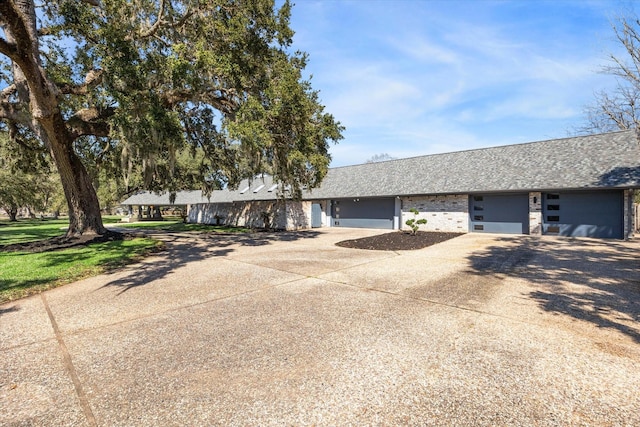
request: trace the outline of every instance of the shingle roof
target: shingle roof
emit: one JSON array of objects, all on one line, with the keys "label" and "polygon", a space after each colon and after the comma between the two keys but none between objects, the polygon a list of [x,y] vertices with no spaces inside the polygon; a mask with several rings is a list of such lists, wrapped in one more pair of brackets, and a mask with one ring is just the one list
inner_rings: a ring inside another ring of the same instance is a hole
[{"label": "shingle roof", "polygon": [[560,139],[424,156],[330,169],[320,188],[313,190],[311,198],[370,197],[427,194],[450,194],[459,193],[598,188],[628,188],[640,186],[640,149],[635,131],[624,131],[612,133]]},{"label": "shingle roof", "polygon": [[128,198],[121,203],[123,205],[134,205],[157,206],[182,205],[201,203],[207,203],[208,199],[202,195],[202,191],[181,191],[176,193],[176,198],[173,204],[170,203],[169,193],[158,194],[156,193],[145,191],[139,191]]},{"label": "shingle roof", "polygon": [[243,180],[236,190],[216,190],[211,193],[209,197],[205,196],[202,191],[181,191],[176,193],[176,199],[172,205],[169,200],[169,192],[160,194],[146,191],[141,191],[134,194],[121,203],[123,205],[142,205],[159,206],[182,205],[202,203],[231,203],[235,201],[270,200],[276,200],[279,195],[278,190],[282,190],[282,185],[278,185],[277,188],[273,188],[276,184],[271,176],[265,175],[250,180]]},{"label": "shingle roof", "polygon": [[[634,130],[595,135],[575,137],[424,156],[335,168],[330,169],[320,187],[302,196],[307,199],[331,199],[347,197],[375,197],[429,194],[447,194],[480,192],[533,191],[599,188],[629,188],[640,187],[640,147]],[[268,192],[275,184],[269,175],[241,183],[237,190],[224,190],[214,191],[210,198],[203,197],[200,192],[179,192],[175,204],[208,203],[259,200],[275,200],[278,196],[278,190]],[[160,196],[145,192],[125,200],[122,204],[168,205],[168,194]]]}]

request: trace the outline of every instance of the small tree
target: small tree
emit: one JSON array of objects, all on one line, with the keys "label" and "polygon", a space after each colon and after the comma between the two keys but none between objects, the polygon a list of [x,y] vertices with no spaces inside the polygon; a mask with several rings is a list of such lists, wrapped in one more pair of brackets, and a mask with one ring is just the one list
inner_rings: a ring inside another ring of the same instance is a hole
[{"label": "small tree", "polygon": [[26,208],[31,212],[40,208],[39,197],[42,192],[42,187],[40,177],[35,175],[29,175],[18,171],[14,173],[10,171],[0,170],[0,206],[6,211],[9,216],[10,221],[16,221],[19,208]]},{"label": "small tree", "polygon": [[412,231],[411,235],[415,235],[419,229],[419,225],[423,225],[427,223],[427,220],[423,218],[419,219],[417,218],[419,214],[419,212],[416,208],[412,208],[411,207],[410,212],[414,214],[414,218],[408,219],[405,223],[406,225],[410,227]]}]

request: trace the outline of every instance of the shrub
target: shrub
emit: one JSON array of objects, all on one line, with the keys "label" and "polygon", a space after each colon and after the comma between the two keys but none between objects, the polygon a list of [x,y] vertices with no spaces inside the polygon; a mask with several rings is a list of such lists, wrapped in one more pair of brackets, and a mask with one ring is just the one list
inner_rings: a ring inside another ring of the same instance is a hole
[{"label": "shrub", "polygon": [[412,218],[406,221],[405,224],[410,227],[412,231],[411,235],[415,235],[416,233],[419,229],[419,225],[423,225],[427,223],[427,220],[423,218],[418,220],[417,216],[419,215],[419,211],[415,208],[410,208],[410,212],[414,214],[414,218]]}]

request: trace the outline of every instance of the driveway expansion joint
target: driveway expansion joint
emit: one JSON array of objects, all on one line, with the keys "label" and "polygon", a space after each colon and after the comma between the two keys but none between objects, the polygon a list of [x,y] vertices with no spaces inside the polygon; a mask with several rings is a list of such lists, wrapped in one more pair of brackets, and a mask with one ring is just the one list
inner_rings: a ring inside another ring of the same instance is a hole
[{"label": "driveway expansion joint", "polygon": [[61,351],[64,366],[74,386],[79,402],[88,424],[92,427],[97,426],[97,423],[81,383],[74,366],[69,352],[67,348],[58,325],[47,301],[44,293],[41,294],[41,299],[50,321]]}]

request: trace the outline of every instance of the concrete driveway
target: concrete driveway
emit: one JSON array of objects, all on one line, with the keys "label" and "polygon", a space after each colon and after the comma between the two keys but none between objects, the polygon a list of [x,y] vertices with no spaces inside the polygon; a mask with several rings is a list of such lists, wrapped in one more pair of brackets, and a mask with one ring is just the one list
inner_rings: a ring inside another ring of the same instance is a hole
[{"label": "concrete driveway", "polygon": [[469,234],[423,250],[407,252],[377,252],[334,247],[336,241],[379,233],[373,230],[325,229],[306,232],[207,237],[165,235],[170,250],[116,273],[88,279],[30,298],[0,306],[0,426],[407,425],[640,425],[640,242],[566,240]]}]

